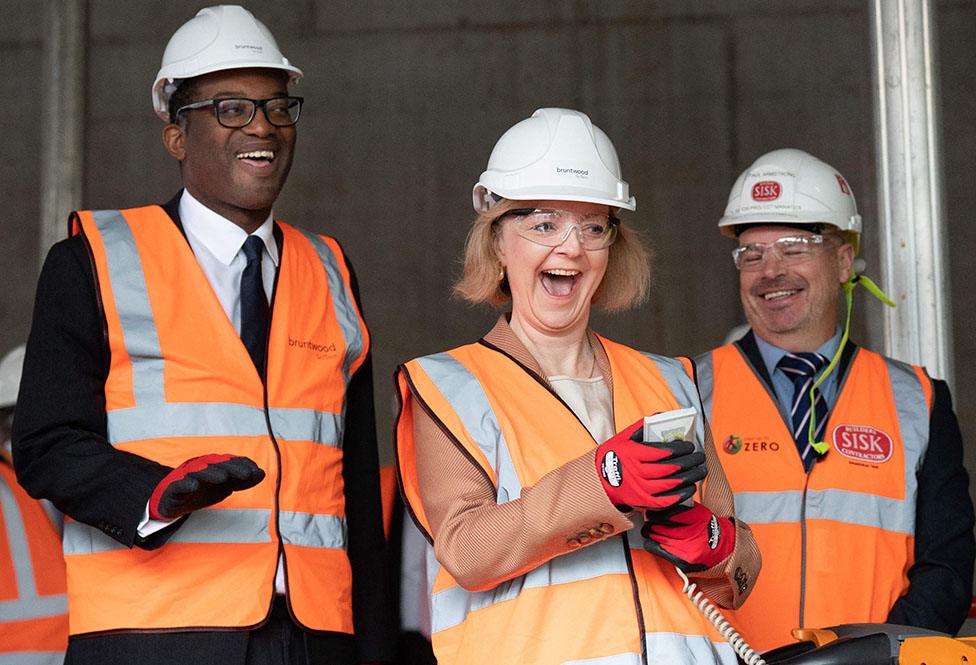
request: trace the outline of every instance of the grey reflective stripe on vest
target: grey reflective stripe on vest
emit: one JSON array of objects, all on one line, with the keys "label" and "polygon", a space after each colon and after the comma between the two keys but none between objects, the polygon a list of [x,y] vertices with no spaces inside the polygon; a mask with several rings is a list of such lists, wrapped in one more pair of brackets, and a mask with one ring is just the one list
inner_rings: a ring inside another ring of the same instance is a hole
[{"label": "grey reflective stripe on vest", "polygon": [[705,635],[690,635],[662,632],[649,632],[645,638],[648,664],[665,663],[672,665],[696,665],[707,663],[734,665],[738,662],[734,651],[730,645],[723,641],[713,642]]},{"label": "grey reflective stripe on vest", "polygon": [[307,547],[337,549],[346,549],[347,524],[345,519],[337,516],[306,513],[302,512],[280,511],[279,516],[279,527],[283,544]]},{"label": "grey reflective stripe on vest", "polygon": [[643,355],[653,361],[665,380],[670,390],[682,408],[694,407],[698,413],[695,424],[696,430],[696,447],[702,451],[704,444],[704,420],[701,416],[703,408],[699,398],[698,390],[692,380],[688,375],[681,361],[673,358],[642,352]]},{"label": "grey reflective stripe on vest", "polygon": [[350,366],[354,359],[358,357],[362,351],[364,344],[364,340],[354,305],[352,294],[348,289],[340,271],[337,259],[329,246],[316,234],[298,229],[312,245],[324,266],[337,320],[345,341],[346,353],[343,364],[343,378],[348,384]]},{"label": "grey reflective stripe on vest", "polygon": [[[133,390],[136,406],[107,413],[108,438],[113,444],[164,437],[225,436],[250,436],[267,434],[268,430],[263,409],[239,404],[205,403],[166,403],[163,373],[164,362],[139,254],[128,222],[119,210],[92,211],[93,218],[102,237],[113,295],[117,305],[125,346],[133,366]],[[336,258],[320,237],[305,233],[314,247],[324,267],[332,295],[336,316],[345,339],[347,351],[343,367],[344,380],[348,383],[350,363],[362,352],[364,340],[350,295],[339,271]],[[300,409],[271,408],[269,414],[275,436],[283,440],[301,440],[336,446],[341,444],[341,416],[335,413]]]},{"label": "grey reflective stripe on vest", "polygon": [[712,420],[714,385],[714,375],[713,352],[709,351],[698,356],[694,359],[696,371],[697,384],[706,418],[711,422]]},{"label": "grey reflective stripe on vest", "polygon": [[[914,534],[914,500],[908,502],[870,494],[833,489],[821,490],[807,490],[805,519],[821,519],[862,526],[873,527],[893,532]],[[734,494],[736,517],[750,524],[796,523],[801,520],[803,493],[799,490],[768,492],[740,492]]]},{"label": "grey reflective stripe on vest", "polygon": [[467,591],[459,586],[453,586],[433,594],[432,601],[432,629],[434,633],[460,625],[465,619],[468,613],[515,598],[525,589],[546,587],[553,585],[571,583],[611,574],[628,575],[628,567],[619,538],[612,538],[554,558],[523,575],[500,584],[491,590],[476,592]]},{"label": "grey reflective stripe on vest", "polygon": [[[167,543],[266,543],[271,541],[269,528],[271,513],[266,509],[203,509],[191,513],[186,520],[173,534]],[[97,553],[127,549],[124,545],[94,527],[73,521],[65,524],[63,539],[63,547],[65,556]]]},{"label": "grey reflective stripe on vest", "polygon": [[13,565],[18,597],[13,600],[0,601],[0,622],[41,618],[65,614],[67,610],[67,600],[65,594],[38,596],[35,580],[35,573],[24,519],[14,494],[4,477],[0,477],[0,504],[6,529],[7,540]]},{"label": "grey reflective stripe on vest", "polygon": [[483,388],[478,380],[463,364],[447,353],[439,353],[417,359],[418,363],[444,397],[450,402],[468,433],[483,453],[495,474],[498,493],[497,502],[502,503],[519,498],[522,487],[498,422]]},{"label": "grey reflective stripe on vest", "polygon": [[917,473],[923,463],[928,446],[929,438],[930,413],[923,388],[918,376],[911,366],[889,358],[884,358],[887,367],[899,425],[905,463],[905,497],[903,509],[905,521],[910,523],[910,529],[906,533],[914,534],[917,488]]},{"label": "grey reflective stripe on vest", "polygon": [[120,212],[115,210],[92,211],[95,224],[100,232],[105,250],[112,291],[117,307],[127,353],[132,362],[134,399],[137,405],[146,402],[165,402],[164,382],[163,378],[164,366],[157,329],[152,311],[140,257],[134,238],[128,223]]},{"label": "grey reflective stripe on vest", "polygon": [[[230,436],[253,436],[268,435],[264,409],[238,404],[214,403],[163,403],[149,406],[113,410],[107,414],[109,437],[113,444],[157,438],[174,437]],[[275,436],[282,440],[305,440],[331,446],[339,446],[339,414],[303,409],[270,408],[269,415]]]},{"label": "grey reflective stripe on vest", "polygon": [[65,656],[65,652],[21,652],[19,653],[4,653],[0,654],[0,662],[3,665],[60,665],[64,662]]}]

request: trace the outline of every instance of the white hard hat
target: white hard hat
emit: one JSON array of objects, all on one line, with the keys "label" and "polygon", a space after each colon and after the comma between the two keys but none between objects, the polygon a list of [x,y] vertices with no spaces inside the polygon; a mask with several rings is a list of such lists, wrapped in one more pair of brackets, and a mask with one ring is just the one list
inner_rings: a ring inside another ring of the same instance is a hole
[{"label": "white hard hat", "polygon": [[629,210],[635,210],[637,200],[629,194],[628,183],[622,180],[619,161],[612,143],[605,133],[593,124],[588,116],[578,111],[559,108],[543,108],[535,111],[530,118],[523,120],[506,131],[494,146],[486,169],[473,189],[473,204],[477,212],[486,212],[499,197],[514,200],[558,200],[591,202]]},{"label": "white hard hat", "polygon": [[0,361],[0,409],[16,405],[25,352],[25,345],[19,345],[7,353]]},{"label": "white hard hat", "polygon": [[775,224],[828,224],[845,233],[857,253],[862,223],[851,188],[843,176],[832,167],[806,152],[795,149],[779,149],[762,155],[738,178],[732,188],[724,215],[719,222],[721,233],[731,237],[736,236],[736,226],[768,223]]},{"label": "white hard hat", "polygon": [[273,36],[264,24],[257,20],[248,10],[236,5],[222,5],[201,9],[195,17],[180,27],[170,39],[164,52],[161,65],[152,88],[153,105],[157,115],[165,121],[169,121],[168,105],[169,99],[181,80],[213,72],[241,68],[269,68],[287,71],[290,76],[289,82],[294,83],[302,78],[302,71],[291,64],[281,53]]}]

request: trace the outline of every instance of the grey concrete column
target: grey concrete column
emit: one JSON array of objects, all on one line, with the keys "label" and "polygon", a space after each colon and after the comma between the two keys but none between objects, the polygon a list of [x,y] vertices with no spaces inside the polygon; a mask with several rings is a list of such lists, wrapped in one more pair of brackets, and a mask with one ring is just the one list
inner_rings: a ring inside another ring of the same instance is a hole
[{"label": "grey concrete column", "polygon": [[39,225],[39,249],[42,260],[52,244],[65,237],[67,214],[82,204],[85,95],[86,50],[87,42],[87,0],[45,0],[44,12],[42,129],[41,196],[41,217]]},{"label": "grey concrete column", "polygon": [[898,307],[885,309],[884,335],[886,353],[901,360],[924,365],[932,375],[953,382],[953,351],[944,214],[944,195],[941,134],[941,106],[939,97],[933,8],[930,0],[872,0],[872,34],[878,179],[879,225],[883,287]]}]

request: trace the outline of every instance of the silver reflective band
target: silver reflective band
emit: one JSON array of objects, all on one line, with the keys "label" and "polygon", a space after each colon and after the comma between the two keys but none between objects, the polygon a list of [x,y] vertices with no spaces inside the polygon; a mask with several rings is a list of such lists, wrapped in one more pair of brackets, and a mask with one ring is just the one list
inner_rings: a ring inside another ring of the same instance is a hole
[{"label": "silver reflective band", "polygon": [[[256,436],[267,436],[268,430],[264,409],[238,404],[212,403],[163,403],[110,411],[107,415],[109,439],[115,445],[126,442],[169,437]],[[272,408],[268,410],[275,437],[283,441],[310,441],[331,446],[339,446],[339,414],[302,409]]]},{"label": "silver reflective band", "polygon": [[133,368],[133,389],[136,405],[146,402],[165,402],[163,372],[164,364],[157,329],[152,311],[140,258],[131,229],[123,215],[117,210],[92,211],[94,221],[101,234],[105,250],[110,280],[123,334],[125,346]]},{"label": "silver reflective band", "polygon": [[478,380],[463,364],[447,353],[440,353],[417,359],[417,362],[458,414],[466,430],[485,456],[497,477],[498,504],[519,498],[522,487],[496,417],[484,389]]},{"label": "silver reflective band", "polygon": [[[0,622],[7,622],[55,616],[65,614],[67,610],[67,598],[65,594],[47,595],[43,596],[38,594],[35,582],[35,573],[25,523],[14,493],[4,477],[0,476],[0,503],[13,565],[18,599],[0,601]],[[4,655],[0,661],[6,662]]]},{"label": "silver reflective band", "polygon": [[[47,596],[35,596],[13,600],[0,601],[0,622],[8,622],[59,616],[67,613],[67,597],[65,593]],[[6,663],[5,656],[0,656],[0,663]]]},{"label": "silver reflective band", "polygon": [[[864,493],[833,489],[821,490],[808,490],[805,507],[805,521],[822,519],[913,535],[915,519],[914,501],[905,501]],[[750,524],[798,523],[803,513],[803,496],[800,490],[768,492],[739,492],[735,494],[736,517]]]},{"label": "silver reflective band", "polygon": [[698,356],[694,359],[696,372],[697,384],[703,407],[705,416],[710,423],[713,419],[713,404],[714,382],[713,352],[709,351]]},{"label": "silver reflective band", "polygon": [[655,354],[641,352],[643,355],[653,361],[665,380],[671,392],[682,408],[694,407],[698,413],[695,423],[696,437],[695,445],[697,450],[703,450],[705,438],[704,429],[703,407],[700,401],[698,390],[694,382],[685,370],[684,364],[680,360]]},{"label": "silver reflective band", "polygon": [[1,658],[3,665],[60,665],[64,662],[65,656],[64,652],[23,652],[19,653],[4,653]]},{"label": "silver reflective band", "polygon": [[345,341],[346,353],[343,364],[343,377],[347,384],[350,377],[349,372],[352,361],[360,355],[364,347],[365,341],[362,334],[352,295],[347,288],[346,284],[342,277],[336,257],[330,248],[318,235],[299,229],[315,250],[325,270],[336,318]]},{"label": "silver reflective band", "polygon": [[35,583],[35,574],[24,520],[12,489],[4,478],[0,475],[0,506],[6,528],[7,539],[10,549],[10,553],[14,568],[15,578],[19,599],[32,599],[38,596]]},{"label": "silver reflective band", "polygon": [[347,539],[347,525],[345,519],[332,515],[323,515],[298,512],[280,511],[279,516],[279,528],[283,544],[307,547],[337,549],[346,549]]},{"label": "silver reflective band", "polygon": [[432,631],[436,633],[461,624],[469,613],[495,604],[514,599],[525,589],[538,588],[581,581],[611,574],[629,575],[621,539],[613,538],[556,557],[523,575],[501,583],[490,591],[470,592],[456,585],[432,594]]},{"label": "silver reflective band", "polygon": [[[192,513],[166,543],[266,543],[271,541],[269,528],[271,516],[270,509],[204,509]],[[79,522],[66,522],[63,538],[63,549],[66,556],[98,553],[128,549],[122,544],[95,528]]]},{"label": "silver reflective band", "polygon": [[729,644],[723,641],[712,642],[706,635],[688,635],[665,632],[648,632],[645,637],[645,643],[648,663],[666,663],[670,665],[696,665],[700,663],[719,663],[725,665],[735,665],[738,661],[733,649]]}]

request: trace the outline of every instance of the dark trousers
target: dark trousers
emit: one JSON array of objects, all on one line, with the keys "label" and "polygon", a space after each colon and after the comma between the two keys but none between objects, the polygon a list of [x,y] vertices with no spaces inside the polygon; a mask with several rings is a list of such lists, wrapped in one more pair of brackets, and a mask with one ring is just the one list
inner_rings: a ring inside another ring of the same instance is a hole
[{"label": "dark trousers", "polygon": [[64,665],[337,665],[356,665],[353,637],[342,634],[314,634],[303,631],[291,620],[284,597],[276,597],[268,621],[252,631],[154,633],[126,633],[83,638],[71,638]]}]

